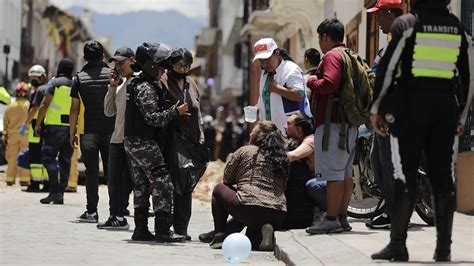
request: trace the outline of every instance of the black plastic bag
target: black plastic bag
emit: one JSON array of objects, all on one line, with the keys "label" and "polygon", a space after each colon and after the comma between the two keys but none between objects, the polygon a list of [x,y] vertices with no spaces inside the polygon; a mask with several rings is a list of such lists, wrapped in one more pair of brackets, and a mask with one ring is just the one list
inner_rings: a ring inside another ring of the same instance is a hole
[{"label": "black plastic bag", "polygon": [[207,146],[203,143],[198,143],[194,144],[175,130],[172,130],[169,138],[169,143],[167,143],[167,161],[172,181],[174,186],[175,192],[180,195],[184,195],[192,192],[206,170],[209,160],[209,152]]}]

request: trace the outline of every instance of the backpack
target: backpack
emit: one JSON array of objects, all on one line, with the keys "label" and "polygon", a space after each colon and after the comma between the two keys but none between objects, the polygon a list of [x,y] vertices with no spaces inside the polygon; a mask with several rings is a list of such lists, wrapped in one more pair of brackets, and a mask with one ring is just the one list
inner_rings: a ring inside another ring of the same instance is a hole
[{"label": "backpack", "polygon": [[363,59],[359,55],[348,48],[336,48],[336,51],[340,53],[344,62],[344,66],[342,78],[342,86],[337,92],[329,96],[325,119],[325,125],[323,139],[323,151],[327,151],[329,143],[329,126],[333,102],[339,102],[339,113],[342,122],[341,124],[339,148],[346,150],[347,124],[358,126],[368,123],[370,119],[370,111],[373,95],[373,90],[375,82],[375,74]]}]

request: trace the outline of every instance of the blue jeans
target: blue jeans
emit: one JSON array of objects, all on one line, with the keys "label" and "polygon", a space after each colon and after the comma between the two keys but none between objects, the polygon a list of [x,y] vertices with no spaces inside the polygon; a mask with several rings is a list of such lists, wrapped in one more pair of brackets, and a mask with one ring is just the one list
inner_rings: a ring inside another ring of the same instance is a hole
[{"label": "blue jeans", "polygon": [[123,217],[123,212],[126,208],[128,204],[128,199],[133,187],[131,178],[131,168],[130,161],[124,149],[123,143],[110,143],[109,150],[108,179],[107,181],[109,197],[110,215],[115,216]]},{"label": "blue jeans", "polygon": [[378,184],[382,191],[382,195],[385,201],[384,213],[391,217],[392,207],[393,181],[394,177],[394,171],[393,164],[391,158],[391,151],[390,138],[389,136],[385,137],[375,134],[371,152],[371,162],[372,168],[374,173],[375,181]]},{"label": "blue jeans", "polygon": [[70,144],[69,130],[69,126],[63,126],[49,125],[45,127],[43,135],[43,144],[41,148],[41,160],[48,173],[49,179],[50,192],[51,194],[63,192],[68,182],[70,171],[70,167],[73,150]]},{"label": "blue jeans", "polygon": [[306,189],[307,193],[316,206],[318,206],[321,211],[327,211],[327,182],[325,181],[318,181],[318,180],[314,178],[307,181],[306,185]]},{"label": "blue jeans", "polygon": [[98,191],[99,183],[99,151],[102,159],[104,174],[107,178],[108,174],[109,143],[110,143],[111,134],[100,134],[88,133],[80,136],[80,144],[82,159],[86,169],[86,179],[87,209],[88,213],[92,213],[96,212],[99,199]]}]

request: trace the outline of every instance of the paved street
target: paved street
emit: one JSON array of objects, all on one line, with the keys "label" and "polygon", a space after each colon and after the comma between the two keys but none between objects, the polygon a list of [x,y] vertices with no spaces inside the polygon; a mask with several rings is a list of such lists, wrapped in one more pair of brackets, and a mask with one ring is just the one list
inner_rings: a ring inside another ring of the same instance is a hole
[{"label": "paved street", "polygon": [[[46,205],[39,204],[38,200],[47,194],[35,194],[20,192],[20,187],[5,187],[4,178],[0,176],[0,264],[50,264],[139,265],[158,264],[162,265],[177,264],[183,265],[198,264],[226,264],[220,250],[213,250],[197,239],[198,234],[212,228],[212,219],[208,202],[194,201],[190,230],[193,241],[177,244],[138,243],[129,241],[134,228],[133,217],[128,218],[131,227],[129,231],[109,231],[96,229],[95,224],[76,223],[74,218],[84,211],[85,195],[85,188],[80,185],[78,193],[66,193],[64,206]],[[286,263],[291,265],[380,264],[371,260],[370,255],[385,245],[389,238],[389,230],[368,230],[362,220],[351,219],[353,232],[340,234],[308,236],[302,229],[276,233],[276,255],[281,261],[277,261],[273,252],[254,252],[243,263],[253,265],[282,265]],[[422,264],[433,262],[432,256],[435,245],[435,228],[426,226],[415,213],[411,221],[413,225],[409,230],[408,245],[411,263]],[[454,263],[474,265],[474,217],[455,213],[452,253]],[[106,186],[100,186],[99,220],[104,221],[108,215],[108,199]],[[152,231],[152,219],[149,219],[149,226]]]},{"label": "paved street", "polygon": [[[309,236],[302,230],[292,230],[288,232],[277,232],[277,257],[289,264],[296,265],[324,265],[347,264],[356,265],[379,264],[391,264],[386,262],[371,260],[370,255],[384,247],[389,242],[389,230],[370,230],[365,226],[364,221],[357,219],[349,219],[353,228],[351,232],[338,234]],[[411,219],[412,226],[408,232],[407,246],[410,258],[410,264],[420,264],[433,263],[432,257],[435,248],[436,238],[435,227],[426,226],[415,212]],[[461,214],[456,212],[454,219],[452,253],[452,262],[459,264],[474,265],[474,217]]]},{"label": "paved street", "polygon": [[[209,203],[205,203],[195,200],[193,207],[193,214],[189,229],[193,240],[189,242],[176,244],[160,244],[152,242],[148,243],[143,242],[137,243],[130,240],[134,228],[133,217],[127,218],[131,226],[130,231],[109,231],[96,229],[96,224],[84,224],[74,222],[76,216],[82,213],[85,208],[85,187],[79,186],[79,193],[66,193],[64,206],[42,205],[37,201],[46,194],[35,194],[20,192],[20,187],[5,187],[4,179],[0,177],[0,264],[63,264],[122,265],[179,264],[183,265],[226,264],[220,250],[210,249],[208,245],[198,241],[197,235],[212,228],[212,218],[209,208]],[[253,252],[244,264],[259,265],[284,265],[276,260],[272,252]],[[106,186],[100,186],[99,218],[102,222],[108,217],[108,199]],[[152,231],[152,219],[149,219],[149,226]]]}]

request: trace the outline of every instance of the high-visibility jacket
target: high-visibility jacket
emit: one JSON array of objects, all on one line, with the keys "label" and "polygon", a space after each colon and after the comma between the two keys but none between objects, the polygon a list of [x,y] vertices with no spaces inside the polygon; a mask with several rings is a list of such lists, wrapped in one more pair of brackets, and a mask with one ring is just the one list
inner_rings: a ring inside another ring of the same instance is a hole
[{"label": "high-visibility jacket", "polygon": [[64,77],[59,77],[53,80],[55,87],[53,98],[48,108],[44,121],[44,125],[50,125],[69,126],[69,117],[71,105],[71,98],[70,94],[71,90],[71,85],[72,81],[68,78]]},{"label": "high-visibility jacket", "polygon": [[9,105],[11,102],[11,97],[9,93],[7,91],[3,86],[0,86],[0,102],[6,104],[4,105]]},{"label": "high-visibility jacket", "polygon": [[413,52],[412,73],[414,78],[424,77],[425,78],[432,78],[451,79],[455,77],[456,65],[460,51],[462,37],[461,32],[457,31],[454,33],[436,33],[418,32],[417,30],[415,37],[415,44]]},{"label": "high-visibility jacket", "polygon": [[[408,97],[417,90],[431,91],[440,90],[449,91],[456,95],[459,109],[458,120],[465,121],[471,95],[470,90],[471,85],[470,56],[471,38],[456,17],[450,13],[448,9],[440,3],[425,1],[417,6],[412,13],[404,15],[396,19],[392,25],[387,49],[379,65],[374,91],[374,102],[371,109],[371,113],[383,114],[389,110],[378,110],[384,99],[398,99],[392,96],[396,94],[400,97]],[[382,109],[388,107],[397,109],[393,103],[389,104],[390,100]],[[402,90],[391,88],[402,88],[404,93],[394,93]]]}]

